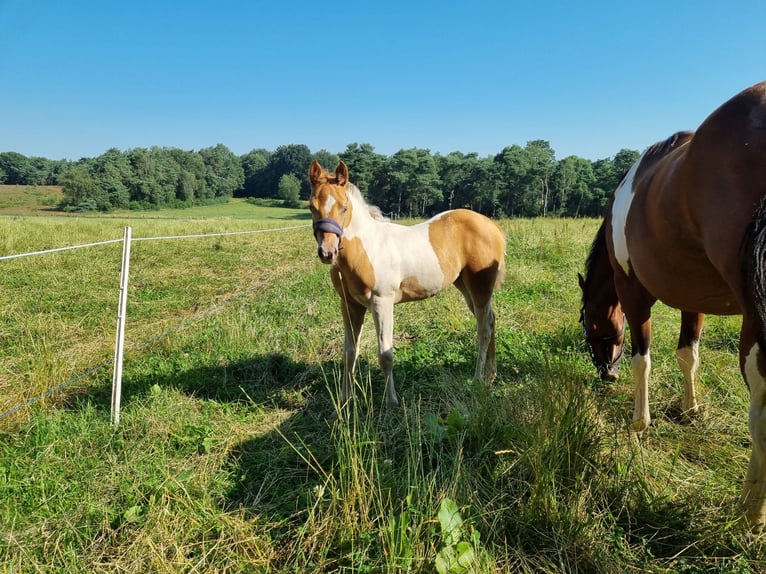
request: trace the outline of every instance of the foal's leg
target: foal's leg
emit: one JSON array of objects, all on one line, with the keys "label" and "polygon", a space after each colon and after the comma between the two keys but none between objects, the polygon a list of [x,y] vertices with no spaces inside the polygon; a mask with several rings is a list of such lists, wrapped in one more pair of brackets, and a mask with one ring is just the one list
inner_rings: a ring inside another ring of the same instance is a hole
[{"label": "foal's leg", "polygon": [[474,308],[477,325],[477,335],[478,353],[474,378],[484,381],[486,373],[488,381],[494,379],[496,375],[495,346],[495,320],[494,313],[491,306],[491,302],[488,302],[484,305],[480,306],[476,305]]},{"label": "foal's leg", "polygon": [[745,508],[746,513],[745,517],[748,524],[762,528],[766,519],[766,374],[762,369],[766,362],[766,354],[756,339],[757,327],[753,325],[753,321],[745,314],[740,340],[740,367],[750,392],[749,427],[752,438],[752,451],[748,470],[744,485],[741,501]]},{"label": "foal's leg", "polygon": [[496,376],[495,331],[495,316],[491,304],[491,295],[478,297],[471,290],[461,274],[454,283],[463,295],[467,305],[476,319],[477,337],[477,358],[474,378],[484,380],[487,373],[487,381],[492,381]]},{"label": "foal's leg", "polygon": [[382,297],[373,295],[371,308],[378,339],[378,359],[380,367],[384,374],[385,379],[386,399],[388,406],[394,407],[399,405],[393,375],[393,317],[394,299],[393,295]]},{"label": "foal's leg", "polygon": [[344,367],[343,382],[341,392],[341,406],[352,398],[353,381],[356,364],[359,354],[359,345],[366,308],[357,302],[346,292],[341,279],[334,272],[331,276],[335,287],[341,299],[341,309],[344,327],[343,361]]},{"label": "foal's leg", "polygon": [[676,352],[677,361],[683,373],[685,389],[682,405],[683,417],[690,417],[699,414],[699,406],[697,401],[695,383],[697,370],[700,362],[699,355],[699,339],[704,320],[704,313],[682,312],[682,318],[678,344]]}]

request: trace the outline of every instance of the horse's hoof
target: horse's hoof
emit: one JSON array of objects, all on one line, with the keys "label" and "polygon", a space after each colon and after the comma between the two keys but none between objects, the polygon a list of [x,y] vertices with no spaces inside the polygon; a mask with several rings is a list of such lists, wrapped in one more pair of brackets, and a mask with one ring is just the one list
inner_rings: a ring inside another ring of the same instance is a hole
[{"label": "horse's hoof", "polygon": [[645,419],[638,419],[631,422],[631,432],[638,434],[643,433],[649,426],[649,421]]}]

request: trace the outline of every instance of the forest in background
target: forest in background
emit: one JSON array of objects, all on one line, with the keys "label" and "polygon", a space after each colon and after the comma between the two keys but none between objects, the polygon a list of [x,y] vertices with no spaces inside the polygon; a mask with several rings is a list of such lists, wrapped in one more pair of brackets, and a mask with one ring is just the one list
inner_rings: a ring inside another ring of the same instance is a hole
[{"label": "forest in background", "polygon": [[612,158],[591,161],[574,155],[558,160],[548,141],[535,139],[523,146],[512,144],[493,156],[480,157],[475,153],[432,154],[429,149],[403,149],[390,156],[377,154],[371,144],[349,144],[343,152],[336,154],[323,150],[314,153],[303,144],[284,145],[272,151],[259,148],[238,156],[222,144],[194,151],[163,147],[135,148],[123,151],[112,147],[100,156],[76,161],[29,157],[14,151],[0,152],[0,185],[61,185],[65,196],[59,209],[78,212],[123,209],[140,210],[210,204],[236,197],[280,199],[290,207],[309,197],[308,167],[314,159],[332,171],[341,159],[348,165],[352,180],[369,201],[391,217],[426,217],[447,209],[466,207],[493,217],[535,217],[539,216],[600,217],[607,201],[623,176],[639,156],[639,151],[622,149]]}]

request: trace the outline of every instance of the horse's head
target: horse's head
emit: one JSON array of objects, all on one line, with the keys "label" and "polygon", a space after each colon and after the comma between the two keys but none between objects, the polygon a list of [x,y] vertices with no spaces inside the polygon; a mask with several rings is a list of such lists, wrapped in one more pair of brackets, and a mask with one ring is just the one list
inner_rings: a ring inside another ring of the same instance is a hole
[{"label": "horse's head", "polygon": [[625,332],[626,320],[610,279],[609,285],[602,289],[588,283],[582,276],[578,274],[579,282],[583,295],[583,303],[580,314],[580,320],[591,357],[593,363],[597,369],[599,377],[604,381],[614,382],[618,379],[621,360],[623,355],[625,340]]},{"label": "horse's head", "polygon": [[309,173],[312,190],[309,205],[312,214],[314,235],[317,242],[317,255],[323,263],[330,264],[336,262],[341,246],[341,239],[344,227],[350,219],[352,207],[347,189],[348,185],[348,167],[341,161],[338,165],[334,174],[324,170],[318,161],[314,160],[310,166]]}]

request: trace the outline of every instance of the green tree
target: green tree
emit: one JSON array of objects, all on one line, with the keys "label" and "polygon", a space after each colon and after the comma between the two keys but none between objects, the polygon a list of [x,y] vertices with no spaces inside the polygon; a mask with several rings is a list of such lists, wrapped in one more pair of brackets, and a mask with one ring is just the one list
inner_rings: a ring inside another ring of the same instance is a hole
[{"label": "green tree", "polygon": [[429,213],[432,206],[440,204],[443,199],[439,186],[440,182],[433,157],[427,149],[412,148],[407,150],[401,150],[395,153],[388,165],[388,205],[398,216],[405,215],[412,217],[420,217]]},{"label": "green tree", "polygon": [[296,176],[292,174],[284,174],[280,179],[278,186],[278,192],[279,196],[283,201],[283,206],[291,208],[296,208],[300,206],[300,182]]},{"label": "green tree", "polygon": [[83,163],[79,163],[71,167],[60,176],[60,180],[64,197],[63,204],[65,208],[84,210],[93,210],[97,209],[96,199],[97,189],[96,183],[90,172],[88,166]]},{"label": "green tree", "polygon": [[434,159],[437,168],[437,172],[440,180],[444,203],[444,208],[448,209],[452,209],[455,204],[455,197],[461,198],[465,196],[465,190],[468,184],[468,175],[471,162],[476,159],[476,154],[470,154],[467,156],[459,152],[452,152],[446,156],[436,155]]},{"label": "green tree", "polygon": [[[620,181],[625,176],[632,166],[638,159],[641,155],[638,151],[626,149],[623,148],[615,155],[612,161],[615,175]],[[615,190],[618,184],[619,186],[619,181],[615,181]]]},{"label": "green tree", "polygon": [[[199,153],[203,160],[205,167],[205,180],[208,188],[215,197],[232,197],[235,191],[244,188],[244,170],[238,157],[234,154],[222,143],[212,147],[201,149]],[[308,163],[305,168],[308,170]]]},{"label": "green tree", "polygon": [[506,147],[493,158],[493,169],[492,174],[496,182],[498,198],[504,214],[510,217],[520,215],[522,200],[525,191],[528,174],[531,169],[530,157],[521,146],[515,144]]},{"label": "green tree", "polygon": [[572,155],[565,158],[557,163],[551,178],[551,214],[557,216],[567,215],[576,217],[580,215],[585,201],[589,199],[589,187],[594,179],[591,161]]},{"label": "green tree", "polygon": [[[550,179],[555,167],[555,153],[546,140],[532,140],[527,143],[525,151],[529,159],[530,166],[528,183],[524,202],[527,206],[526,215],[532,216],[539,215],[546,216],[548,211],[550,188]],[[532,199],[535,195],[539,198],[539,202]]]},{"label": "green tree", "polygon": [[9,185],[24,185],[28,183],[29,159],[25,156],[17,152],[2,152],[0,155],[0,168],[5,174],[5,183]]},{"label": "green tree", "polygon": [[269,194],[265,197],[278,197],[278,182],[283,174],[291,174],[297,177],[301,184],[300,194],[302,199],[307,199],[310,194],[310,183],[308,177],[308,171],[313,157],[308,147],[302,144],[293,144],[295,145],[280,146],[272,154],[268,165],[264,172],[264,186]]},{"label": "green tree", "polygon": [[266,171],[269,165],[272,153],[264,149],[254,149],[240,157],[245,179],[242,195],[246,197],[269,197],[269,191],[264,184],[266,183]]},{"label": "green tree", "polygon": [[351,180],[362,192],[366,197],[373,193],[372,188],[374,184],[376,175],[386,163],[386,157],[374,152],[374,147],[367,143],[359,144],[357,143],[347,144],[346,150],[339,154],[339,158],[345,162],[348,167]]},{"label": "green tree", "polygon": [[92,175],[96,184],[105,194],[109,207],[122,208],[128,208],[131,200],[129,185],[132,175],[132,170],[126,154],[115,148],[111,148],[95,160],[92,171]]}]

